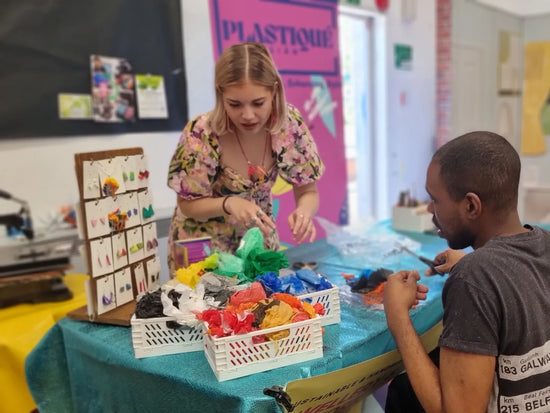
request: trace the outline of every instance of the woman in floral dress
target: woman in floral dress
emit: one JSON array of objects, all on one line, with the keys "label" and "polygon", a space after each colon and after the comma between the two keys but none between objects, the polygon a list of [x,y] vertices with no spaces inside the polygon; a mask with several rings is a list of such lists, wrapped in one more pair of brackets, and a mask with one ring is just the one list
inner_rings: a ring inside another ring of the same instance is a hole
[{"label": "woman in floral dress", "polygon": [[266,47],[259,43],[244,43],[231,46],[223,52],[216,65],[215,74],[216,105],[212,111],[198,116],[187,122],[170,163],[167,185],[177,192],[177,203],[171,223],[168,241],[169,266],[172,278],[177,267],[174,257],[173,244],[177,240],[210,236],[212,249],[234,253],[241,239],[247,230],[255,226],[262,231],[267,249],[276,250],[280,244],[274,221],[271,189],[278,176],[293,186],[296,207],[287,220],[296,242],[312,241],[316,234],[312,218],[318,209],[319,199],[316,184],[324,169],[314,141],[299,111],[286,102],[281,78]]}]

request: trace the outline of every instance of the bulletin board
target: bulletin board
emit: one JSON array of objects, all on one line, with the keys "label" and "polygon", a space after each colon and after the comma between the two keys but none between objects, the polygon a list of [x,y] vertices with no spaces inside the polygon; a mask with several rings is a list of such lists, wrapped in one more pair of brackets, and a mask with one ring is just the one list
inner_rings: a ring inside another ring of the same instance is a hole
[{"label": "bulletin board", "polygon": [[[181,130],[187,121],[186,83],[183,54],[182,20],[179,0],[128,0],[90,1],[56,0],[40,1],[1,0],[0,6],[0,87],[2,98],[0,109],[0,138],[63,136],[132,133],[137,132]],[[87,119],[59,119],[58,93],[91,94],[90,58],[91,54],[126,59],[132,66],[134,73],[164,76],[168,118],[146,119],[113,123],[102,123]]]}]

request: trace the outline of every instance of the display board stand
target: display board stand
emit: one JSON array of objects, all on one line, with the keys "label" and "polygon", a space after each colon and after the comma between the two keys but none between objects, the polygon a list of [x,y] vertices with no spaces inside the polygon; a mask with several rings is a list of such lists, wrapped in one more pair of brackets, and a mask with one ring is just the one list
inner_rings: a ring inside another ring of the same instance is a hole
[{"label": "display board stand", "polygon": [[77,209],[79,234],[83,242],[80,252],[87,266],[90,279],[86,284],[87,306],[74,310],[66,315],[71,318],[83,321],[129,326],[131,317],[135,309],[135,299],[138,295],[156,287],[160,281],[160,263],[158,255],[157,232],[153,206],[152,195],[148,187],[149,174],[147,166],[147,160],[141,147],[75,154],[75,171],[78,182],[80,201]]}]

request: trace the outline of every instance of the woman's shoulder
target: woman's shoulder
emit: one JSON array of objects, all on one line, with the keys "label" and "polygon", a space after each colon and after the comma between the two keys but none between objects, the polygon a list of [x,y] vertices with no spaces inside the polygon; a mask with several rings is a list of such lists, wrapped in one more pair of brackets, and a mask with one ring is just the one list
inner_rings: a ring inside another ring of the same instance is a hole
[{"label": "woman's shoulder", "polygon": [[210,112],[206,112],[198,115],[189,120],[184,129],[186,131],[195,135],[200,136],[204,135],[209,136],[213,134],[210,122]]}]

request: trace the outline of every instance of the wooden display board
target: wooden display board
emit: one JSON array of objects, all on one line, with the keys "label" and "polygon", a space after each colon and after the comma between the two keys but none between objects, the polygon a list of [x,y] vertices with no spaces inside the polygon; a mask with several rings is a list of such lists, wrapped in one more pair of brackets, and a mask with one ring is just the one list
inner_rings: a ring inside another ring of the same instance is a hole
[{"label": "wooden display board", "polygon": [[87,308],[80,308],[68,314],[72,318],[102,323],[129,326],[131,316],[135,309],[135,299],[137,295],[159,285],[161,264],[158,255],[158,243],[152,196],[148,186],[149,175],[146,158],[142,148],[128,148],[115,150],[83,153],[75,154],[75,170],[78,183],[80,200],[78,211],[79,215],[78,224],[83,243],[81,253],[86,264],[90,278],[86,286],[88,301]]}]

